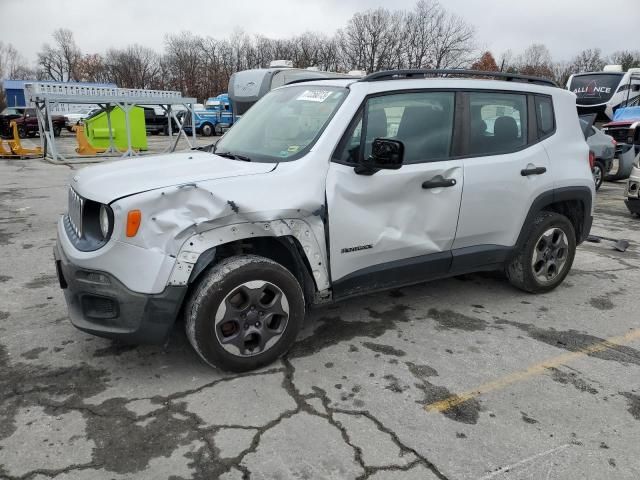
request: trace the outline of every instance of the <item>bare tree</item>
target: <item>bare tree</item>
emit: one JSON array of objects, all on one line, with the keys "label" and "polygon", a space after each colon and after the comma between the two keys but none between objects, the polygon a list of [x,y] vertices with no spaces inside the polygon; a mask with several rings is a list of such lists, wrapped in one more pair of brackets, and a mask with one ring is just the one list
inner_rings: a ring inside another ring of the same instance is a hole
[{"label": "bare tree", "polygon": [[0,79],[24,79],[33,74],[33,70],[28,67],[25,59],[15,48],[11,43],[4,43],[0,40]]},{"label": "bare tree", "polygon": [[192,96],[196,96],[198,92],[200,80],[199,75],[201,68],[203,59],[202,50],[202,40],[189,32],[183,32],[179,34],[167,36],[165,40],[165,60],[170,77],[170,83],[173,88],[182,91],[185,95]]},{"label": "bare tree", "polygon": [[497,61],[498,69],[505,72],[513,73],[517,72],[517,67],[515,63],[513,51],[510,49],[505,50],[499,57]]},{"label": "bare tree", "polygon": [[350,68],[362,69],[371,72],[391,68],[400,63],[400,47],[403,15],[400,11],[392,13],[382,7],[377,9],[354,14],[348,23],[345,29],[339,32],[339,41],[342,50],[344,63]]},{"label": "bare tree", "polygon": [[561,61],[559,62],[554,62],[552,66],[553,75],[553,79],[559,86],[563,87],[566,85],[571,74],[576,73],[574,65],[572,62]]},{"label": "bare tree", "polygon": [[434,27],[430,53],[432,66],[437,69],[442,68],[460,68],[470,63],[475,46],[475,27],[467,23],[460,17],[454,14],[449,13],[443,8],[439,6],[434,19]]},{"label": "bare tree", "polygon": [[77,74],[80,80],[83,81],[101,83],[107,83],[111,81],[110,74],[108,67],[103,56],[99,54],[87,54],[82,57],[78,63],[77,68]]},{"label": "bare tree", "polygon": [[112,49],[107,52],[105,60],[105,64],[108,71],[109,78],[120,87],[129,88],[138,88],[142,89],[157,88],[161,69],[159,55],[154,51],[146,47],[135,44],[121,50]]},{"label": "bare tree", "polygon": [[73,33],[67,29],[60,28],[53,32],[54,45],[44,44],[42,51],[38,53],[38,62],[39,66],[45,75],[49,79],[57,81],[77,81],[79,77],[77,68],[82,56],[81,52],[73,37]]},{"label": "bare tree", "polygon": [[404,61],[407,68],[423,68],[431,66],[431,47],[436,26],[435,24],[437,16],[441,8],[436,0],[419,0],[413,10],[407,13],[405,20],[405,25],[403,35],[404,39],[403,44]]},{"label": "bare tree", "polygon": [[553,65],[551,55],[547,47],[542,44],[532,44],[526,49],[522,55],[517,58],[516,62],[518,71],[522,74],[543,77],[553,79],[554,75],[552,68]]},{"label": "bare tree", "polygon": [[586,49],[579,53],[573,60],[572,65],[575,73],[601,71],[606,63],[601,56],[601,50],[598,48],[594,49]]},{"label": "bare tree", "polygon": [[611,64],[616,64],[621,65],[624,71],[626,71],[630,68],[640,68],[640,50],[632,51],[625,50],[627,51],[619,51],[615,52],[611,55],[609,60]]},{"label": "bare tree", "polygon": [[318,61],[318,66],[321,70],[330,71],[338,71],[342,68],[340,56],[340,50],[337,38],[333,37],[324,39],[320,49]]}]

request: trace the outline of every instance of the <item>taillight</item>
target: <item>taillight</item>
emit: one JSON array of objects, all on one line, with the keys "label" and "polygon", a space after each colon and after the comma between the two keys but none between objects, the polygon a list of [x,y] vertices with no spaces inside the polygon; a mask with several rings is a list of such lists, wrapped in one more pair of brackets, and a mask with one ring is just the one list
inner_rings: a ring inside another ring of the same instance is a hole
[{"label": "taillight", "polygon": [[594,152],[590,151],[589,152],[589,165],[592,170],[595,164],[595,156]]}]

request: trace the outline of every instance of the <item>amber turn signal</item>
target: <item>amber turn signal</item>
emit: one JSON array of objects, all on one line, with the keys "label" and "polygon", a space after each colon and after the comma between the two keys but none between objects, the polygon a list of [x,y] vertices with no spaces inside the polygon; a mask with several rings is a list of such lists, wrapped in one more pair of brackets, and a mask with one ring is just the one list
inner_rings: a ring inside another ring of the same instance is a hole
[{"label": "amber turn signal", "polygon": [[139,227],[141,223],[141,210],[130,210],[127,215],[126,236],[129,237],[133,237],[137,234]]}]

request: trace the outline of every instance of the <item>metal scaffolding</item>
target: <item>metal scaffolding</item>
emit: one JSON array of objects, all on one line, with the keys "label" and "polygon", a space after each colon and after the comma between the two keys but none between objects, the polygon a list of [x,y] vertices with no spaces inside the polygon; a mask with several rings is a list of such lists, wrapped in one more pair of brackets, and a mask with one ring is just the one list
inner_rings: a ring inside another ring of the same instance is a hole
[{"label": "metal scaffolding", "polygon": [[59,104],[84,104],[97,105],[106,112],[109,132],[109,147],[105,153],[121,153],[115,148],[111,123],[111,111],[117,106],[124,112],[127,137],[127,149],[121,157],[139,155],[132,147],[131,138],[130,111],[137,106],[160,106],[167,113],[168,129],[169,136],[173,137],[173,121],[178,127],[177,134],[165,151],[174,152],[182,135],[192,149],[196,144],[196,130],[192,129],[192,142],[183,128],[183,124],[172,107],[182,105],[191,116],[191,125],[195,124],[194,106],[197,99],[182,97],[181,92],[171,91],[150,90],[87,86],[73,86],[63,83],[45,83],[33,82],[25,85],[25,91],[30,102],[35,106],[42,149],[45,157],[55,162],[65,162],[69,161],[57,150],[52,119],[52,109]]}]

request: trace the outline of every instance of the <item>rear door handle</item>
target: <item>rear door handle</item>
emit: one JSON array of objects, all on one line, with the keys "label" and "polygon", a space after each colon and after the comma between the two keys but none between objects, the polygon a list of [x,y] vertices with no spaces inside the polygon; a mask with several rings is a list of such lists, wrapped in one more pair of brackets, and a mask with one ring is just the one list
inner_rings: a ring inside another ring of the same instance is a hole
[{"label": "rear door handle", "polygon": [[535,167],[533,168],[529,168],[521,170],[521,176],[538,175],[543,174],[547,171],[546,167]]},{"label": "rear door handle", "polygon": [[437,175],[431,179],[423,182],[421,187],[424,189],[441,188],[452,187],[456,185],[457,181],[454,179],[444,179],[441,175]]}]

